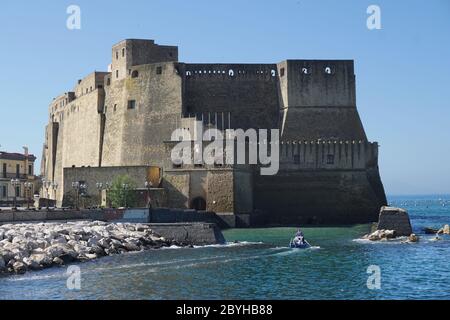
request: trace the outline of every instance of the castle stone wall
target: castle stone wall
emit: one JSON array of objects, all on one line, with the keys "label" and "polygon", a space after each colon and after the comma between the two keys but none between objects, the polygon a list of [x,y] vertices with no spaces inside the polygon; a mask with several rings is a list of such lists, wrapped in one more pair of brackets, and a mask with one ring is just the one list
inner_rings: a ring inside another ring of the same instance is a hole
[{"label": "castle stone wall", "polygon": [[[239,128],[246,129],[251,128],[260,129],[278,128],[279,113],[278,78],[276,65],[248,64],[185,64],[185,113],[190,114],[203,115],[204,119],[210,117],[214,124],[215,115],[231,114],[231,128]],[[217,126],[221,128],[220,118]],[[229,124],[225,123],[226,129]]]},{"label": "castle stone wall", "polygon": [[[119,81],[112,81],[110,85],[105,87],[106,92],[105,109],[105,129],[103,145],[103,153],[102,166],[120,166],[149,165],[162,166],[165,151],[163,142],[170,139],[172,132],[176,127],[181,115],[182,101],[181,80],[174,63],[161,63],[134,67],[131,72],[137,71],[138,75],[135,79],[130,75]],[[130,101],[135,101],[134,109],[129,108]],[[160,69],[161,74],[157,73]]]}]

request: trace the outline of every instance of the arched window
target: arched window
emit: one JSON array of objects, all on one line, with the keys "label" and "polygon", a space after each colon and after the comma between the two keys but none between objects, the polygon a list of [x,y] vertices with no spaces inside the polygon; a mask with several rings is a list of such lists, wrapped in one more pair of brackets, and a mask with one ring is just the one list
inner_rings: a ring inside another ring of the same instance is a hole
[{"label": "arched window", "polygon": [[332,70],[331,67],[327,66],[324,70],[326,74],[332,74]]},{"label": "arched window", "polygon": [[305,74],[310,74],[310,72],[309,68],[305,67],[302,67],[301,72],[301,73],[307,75]]},{"label": "arched window", "polygon": [[228,74],[230,77],[234,77],[234,70],[230,69],[228,72]]},{"label": "arched window", "polygon": [[272,69],[271,72],[271,76],[274,77],[276,76],[276,70]]},{"label": "arched window", "polygon": [[140,73],[136,70],[134,70],[131,75],[132,78],[138,78],[139,74]]}]

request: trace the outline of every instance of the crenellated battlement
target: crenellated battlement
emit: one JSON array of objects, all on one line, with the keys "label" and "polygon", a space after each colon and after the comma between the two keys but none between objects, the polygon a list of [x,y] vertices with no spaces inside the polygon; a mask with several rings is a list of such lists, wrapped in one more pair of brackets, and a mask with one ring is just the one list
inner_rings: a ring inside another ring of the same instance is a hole
[{"label": "crenellated battlement", "polygon": [[364,169],[376,167],[378,160],[378,142],[358,141],[352,140],[340,141],[336,140],[332,141],[327,141],[284,141],[280,142],[280,164],[289,169]]},{"label": "crenellated battlement", "polygon": [[278,73],[276,64],[185,64],[184,67],[185,68],[184,75],[187,80],[207,80],[209,81],[213,79],[228,80],[235,80],[239,79],[248,80],[257,80],[276,81],[277,79]]}]

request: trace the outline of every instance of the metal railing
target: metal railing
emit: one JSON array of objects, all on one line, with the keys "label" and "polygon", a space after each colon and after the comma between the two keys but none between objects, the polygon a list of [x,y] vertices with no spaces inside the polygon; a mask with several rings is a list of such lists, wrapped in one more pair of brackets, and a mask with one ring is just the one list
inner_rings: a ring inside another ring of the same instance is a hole
[{"label": "metal railing", "polygon": [[22,179],[27,180],[29,176],[30,175],[25,174],[7,173],[1,172],[0,175],[0,179]]}]

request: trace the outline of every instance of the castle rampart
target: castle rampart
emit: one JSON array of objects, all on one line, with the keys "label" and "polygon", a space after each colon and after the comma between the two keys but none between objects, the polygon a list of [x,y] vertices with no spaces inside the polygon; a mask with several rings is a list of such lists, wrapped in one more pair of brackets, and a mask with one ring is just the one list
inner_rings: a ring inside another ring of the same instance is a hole
[{"label": "castle rampart", "polygon": [[[73,90],[55,98],[49,107],[49,123],[46,128],[42,172],[46,178],[63,186],[53,196],[61,203],[71,181],[65,181],[65,169],[71,168],[71,180],[79,167],[81,176],[84,168],[117,168],[158,166],[164,170],[162,185],[167,194],[167,202],[174,207],[200,207],[211,211],[252,214],[255,224],[321,222],[365,222],[377,219],[379,208],[387,202],[378,171],[378,143],[368,141],[356,107],[354,64],[352,60],[290,60],[269,64],[207,64],[178,62],[178,47],[157,45],[153,40],[126,39],[113,46],[109,72],[95,72],[78,81]],[[177,128],[193,129],[195,120],[202,120],[205,128],[214,127],[221,129],[280,129],[280,170],[276,176],[260,176],[256,166],[188,166],[174,167],[170,160],[171,134]],[[146,180],[144,176],[140,181],[135,182],[140,185]]]}]

